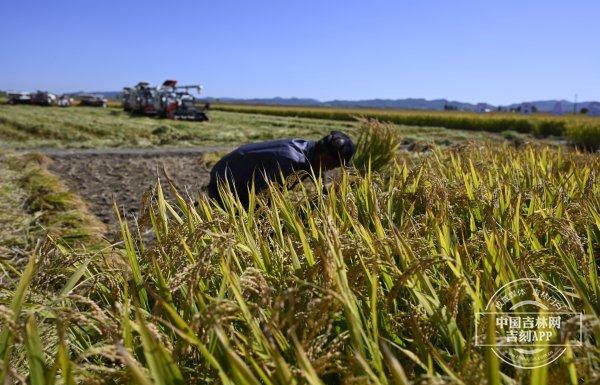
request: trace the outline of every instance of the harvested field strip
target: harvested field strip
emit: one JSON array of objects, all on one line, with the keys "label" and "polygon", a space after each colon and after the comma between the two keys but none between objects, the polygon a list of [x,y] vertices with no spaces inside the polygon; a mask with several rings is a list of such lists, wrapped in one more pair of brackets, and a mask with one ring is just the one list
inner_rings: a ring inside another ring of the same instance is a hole
[{"label": "harvested field strip", "polygon": [[199,149],[133,150],[129,149],[95,150],[47,151],[48,157],[53,160],[47,167],[62,179],[64,184],[88,202],[91,212],[108,227],[108,236],[112,237],[120,233],[114,210],[113,202],[126,214],[128,219],[140,215],[139,207],[144,194],[153,188],[158,178],[167,183],[164,172],[193,199],[197,198],[208,181],[208,170],[205,165],[205,154],[219,149]]}]

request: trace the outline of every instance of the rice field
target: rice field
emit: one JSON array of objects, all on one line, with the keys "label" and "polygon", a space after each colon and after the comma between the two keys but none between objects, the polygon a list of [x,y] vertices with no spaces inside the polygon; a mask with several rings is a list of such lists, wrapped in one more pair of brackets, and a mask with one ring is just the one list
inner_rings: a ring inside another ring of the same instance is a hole
[{"label": "rice field", "polygon": [[427,127],[440,127],[472,131],[498,132],[509,131],[531,134],[537,137],[564,137],[574,145],[582,149],[595,150],[600,149],[600,118],[580,115],[572,115],[556,116],[544,114],[520,115],[516,113],[495,113],[477,114],[468,112],[446,111],[430,111],[356,108],[355,109],[343,108],[288,106],[246,105],[220,104],[213,107],[215,110],[245,113],[255,113],[267,115],[326,119],[342,121],[353,121],[357,116],[372,119],[404,125]]},{"label": "rice field", "polygon": [[[200,195],[196,204],[177,192],[177,186],[160,184],[142,202],[142,215],[137,223],[121,222],[121,242],[96,248],[60,243],[53,237],[32,245],[22,268],[11,268],[11,261],[0,259],[6,275],[0,290],[0,382],[39,384],[65,383],[207,384],[593,384],[600,380],[600,285],[597,277],[600,251],[600,155],[533,143],[516,146],[509,143],[470,142],[420,153],[396,151],[402,140],[394,126],[362,122],[355,169],[338,174],[328,194],[323,194],[321,178],[289,189],[277,185],[253,198],[247,211],[229,193],[223,209]],[[476,346],[477,328],[477,316],[497,289],[514,279],[528,277],[545,279],[566,293],[576,311],[584,314],[582,346],[571,344],[568,334],[560,337],[567,352],[553,364],[529,371],[505,364],[486,347]],[[152,241],[139,235],[151,228]],[[166,189],[174,194],[175,200],[165,200]]]}]

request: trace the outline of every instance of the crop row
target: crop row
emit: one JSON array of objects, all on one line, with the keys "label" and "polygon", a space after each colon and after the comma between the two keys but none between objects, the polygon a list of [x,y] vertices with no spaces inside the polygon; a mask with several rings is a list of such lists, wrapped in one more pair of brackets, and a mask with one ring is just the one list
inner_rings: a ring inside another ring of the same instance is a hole
[{"label": "crop row", "polygon": [[211,107],[218,110],[234,112],[322,119],[348,121],[354,121],[358,116],[403,125],[430,127],[444,127],[450,129],[493,132],[498,133],[506,131],[513,131],[530,134],[540,137],[554,136],[567,138],[573,145],[581,148],[595,150],[600,148],[600,118],[575,116],[571,115],[555,116],[540,114],[526,116],[508,113],[476,114],[472,113],[447,111],[442,112],[434,111],[364,109],[349,109],[318,107],[280,106],[248,105],[219,104]]}]

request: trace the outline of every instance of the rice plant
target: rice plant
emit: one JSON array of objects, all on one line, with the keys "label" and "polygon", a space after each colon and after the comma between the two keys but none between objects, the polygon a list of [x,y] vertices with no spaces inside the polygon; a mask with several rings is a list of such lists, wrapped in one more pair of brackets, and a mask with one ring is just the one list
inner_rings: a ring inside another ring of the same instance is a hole
[{"label": "rice plant", "polygon": [[387,165],[391,163],[401,143],[401,139],[396,126],[391,124],[381,123],[375,120],[367,120],[359,119],[360,122],[357,151],[353,159],[354,166],[361,170],[366,170],[379,171]]},{"label": "rice plant", "polygon": [[[253,195],[247,211],[229,194],[222,209],[202,196],[196,206],[177,192],[176,186],[157,183],[153,196],[144,203],[144,216],[135,224],[121,221],[122,242],[112,248],[91,253],[44,244],[32,253],[17,285],[1,289],[0,382],[42,384],[65,383],[206,384],[483,384],[564,384],[591,383],[600,380],[600,288],[597,261],[600,250],[600,156],[532,145],[519,148],[476,143],[419,154],[399,154],[384,168],[367,167],[365,173],[342,172],[326,196],[320,188],[300,184],[295,191],[272,185],[265,194]],[[547,372],[523,370],[503,363],[486,348],[475,345],[475,317],[499,287],[519,277],[540,277],[567,292],[577,310],[585,314],[584,346],[570,346],[564,357],[546,368]],[[149,241],[140,236],[147,227],[153,229],[154,239]],[[164,189],[173,190],[175,201],[165,201]]]},{"label": "rice plant", "polygon": [[494,132],[512,131],[531,134],[540,137],[564,137],[577,147],[594,151],[600,149],[600,119],[593,117],[568,115],[562,116],[554,116],[542,114],[528,115],[520,115],[513,113],[476,114],[467,112],[441,111],[398,110],[388,109],[311,107],[295,106],[241,105],[222,104],[212,107],[217,110],[224,111],[293,117],[326,119],[344,121],[355,121],[357,116],[403,125],[426,127],[441,127],[460,130]]}]

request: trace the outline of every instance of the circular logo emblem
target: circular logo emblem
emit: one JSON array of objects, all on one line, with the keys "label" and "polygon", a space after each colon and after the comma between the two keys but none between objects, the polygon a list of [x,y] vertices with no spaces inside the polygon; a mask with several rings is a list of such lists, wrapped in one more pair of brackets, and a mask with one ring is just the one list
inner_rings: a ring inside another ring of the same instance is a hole
[{"label": "circular logo emblem", "polygon": [[[504,362],[519,368],[532,369],[550,364],[560,357],[566,349],[566,343],[574,345],[581,343],[581,314],[576,312],[564,294],[553,285],[540,279],[526,278],[513,281],[500,288],[492,297],[488,303],[484,312],[478,314],[477,346],[490,346],[493,352]],[[575,334],[572,327],[567,327],[567,324],[578,324],[578,330]],[[479,326],[484,321],[488,324],[487,330]],[[567,340],[574,337],[579,341],[575,342]]]}]

